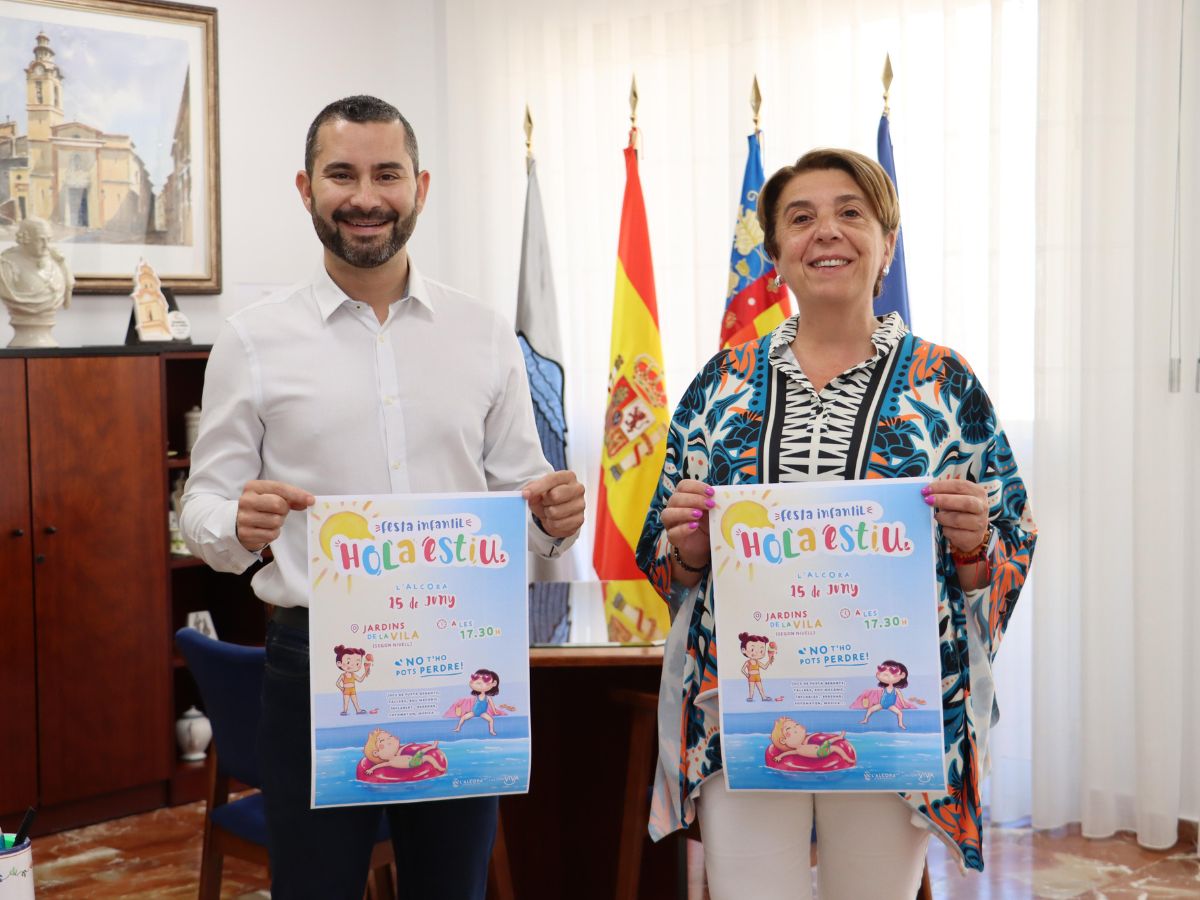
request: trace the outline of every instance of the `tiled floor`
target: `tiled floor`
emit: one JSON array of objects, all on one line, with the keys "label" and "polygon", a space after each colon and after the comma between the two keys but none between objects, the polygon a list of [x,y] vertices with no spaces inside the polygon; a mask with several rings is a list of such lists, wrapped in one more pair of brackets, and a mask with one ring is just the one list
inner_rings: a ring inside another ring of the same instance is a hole
[{"label": "tiled floor", "polygon": [[[67,900],[102,900],[106,898],[144,898],[197,897],[204,811],[202,802],[156,811],[35,839],[33,847],[36,894],[39,900],[52,897]],[[225,863],[221,897],[226,898],[269,898],[266,870],[231,858]]]},{"label": "tiled floor", "polygon": [[[1194,838],[1166,851],[1143,850],[1127,833],[1103,840],[1082,838],[1077,827],[1038,832],[1026,827],[989,827],[985,833],[986,872],[961,876],[938,841],[933,842],[929,858],[934,897],[940,900],[1060,900],[1073,897],[1100,900],[1159,900],[1163,898],[1200,898],[1200,863]],[[37,897],[85,899],[121,898],[195,897],[201,848],[202,804],[191,804],[40,838],[33,844]],[[224,868],[223,898],[267,898],[264,870],[230,859]]]},{"label": "tiled floor", "polygon": [[1039,832],[1028,827],[992,827],[985,829],[985,872],[960,875],[940,842],[932,842],[929,858],[933,895],[938,900],[997,900],[1089,898],[1096,900],[1156,900],[1160,898],[1200,898],[1200,863],[1194,838],[1190,838],[1163,852],[1140,848],[1131,834],[1121,833],[1106,840],[1083,838],[1077,826]]}]

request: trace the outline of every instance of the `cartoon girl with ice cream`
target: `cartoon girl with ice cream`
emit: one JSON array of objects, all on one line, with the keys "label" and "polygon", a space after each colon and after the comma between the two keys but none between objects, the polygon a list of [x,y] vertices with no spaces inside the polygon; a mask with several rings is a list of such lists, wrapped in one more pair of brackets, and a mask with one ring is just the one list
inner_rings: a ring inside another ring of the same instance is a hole
[{"label": "cartoon girl with ice cream", "polygon": [[748,686],[747,702],[753,701],[756,688],[763,702],[772,700],[765,693],[762,682],[761,672],[774,662],[776,651],[775,643],[765,636],[754,635],[744,631],[738,635],[741,644],[741,651],[747,660],[740,672],[747,678]]},{"label": "cartoon girl with ice cream", "polygon": [[343,709],[340,715],[347,716],[349,707],[352,703],[358,715],[368,714],[360,707],[357,695],[357,684],[363,682],[370,672],[374,656],[363,649],[338,645],[334,648],[336,665],[342,672],[335,682],[335,686],[341,691],[343,698]]}]

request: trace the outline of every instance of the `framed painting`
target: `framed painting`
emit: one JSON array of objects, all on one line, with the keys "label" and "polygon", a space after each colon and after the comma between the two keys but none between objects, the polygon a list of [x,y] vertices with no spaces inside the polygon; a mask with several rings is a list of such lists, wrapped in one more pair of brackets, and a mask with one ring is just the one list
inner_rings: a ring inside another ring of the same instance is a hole
[{"label": "framed painting", "polygon": [[76,293],[127,293],[140,258],[145,258],[175,293],[216,293],[221,290],[216,9],[147,0],[0,0],[0,250],[12,244],[21,221],[37,217],[49,223],[53,241],[76,276]]}]

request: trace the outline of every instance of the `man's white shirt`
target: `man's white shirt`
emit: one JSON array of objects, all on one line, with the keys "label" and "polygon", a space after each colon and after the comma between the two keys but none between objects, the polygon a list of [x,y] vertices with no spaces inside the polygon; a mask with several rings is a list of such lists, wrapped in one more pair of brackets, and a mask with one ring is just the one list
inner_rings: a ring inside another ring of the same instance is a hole
[{"label": "man's white shirt", "polygon": [[[240,546],[235,533],[237,499],[248,481],[261,479],[285,482],[317,495],[438,493],[516,490],[552,470],[542,454],[532,410],[523,358],[513,330],[493,311],[461,293],[422,276],[411,263],[406,297],[392,304],[382,325],[369,305],[349,299],[321,266],[311,282],[285,290],[236,312],[225,323],[211,351],[205,377],[200,435],[192,451],[191,467],[182,506],[181,527],[190,548],[218,570],[241,572],[259,557]],[[261,599],[278,606],[307,605],[307,542],[304,512],[292,512],[272,548],[275,561],[254,575],[254,589]],[[575,539],[555,540],[530,523],[530,549],[548,558],[560,555]]]}]

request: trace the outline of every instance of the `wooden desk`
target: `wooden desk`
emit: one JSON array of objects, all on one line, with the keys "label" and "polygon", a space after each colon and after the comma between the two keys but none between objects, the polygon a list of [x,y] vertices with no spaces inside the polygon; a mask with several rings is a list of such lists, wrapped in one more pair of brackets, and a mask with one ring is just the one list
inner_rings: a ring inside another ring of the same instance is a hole
[{"label": "wooden desk", "polygon": [[[565,647],[531,649],[532,774],[529,794],[502,798],[503,821],[517,898],[566,897],[581,900],[611,900],[614,894],[629,750],[631,710],[612,699],[610,691],[618,689],[658,693],[663,647]],[[645,848],[642,865],[641,894],[646,897],[675,898],[679,864],[676,841],[667,840]]]},{"label": "wooden desk", "polygon": [[530,653],[531,668],[554,667],[652,666],[657,671],[662,668],[663,646],[639,646],[633,647],[611,646],[563,646],[531,648]]}]

